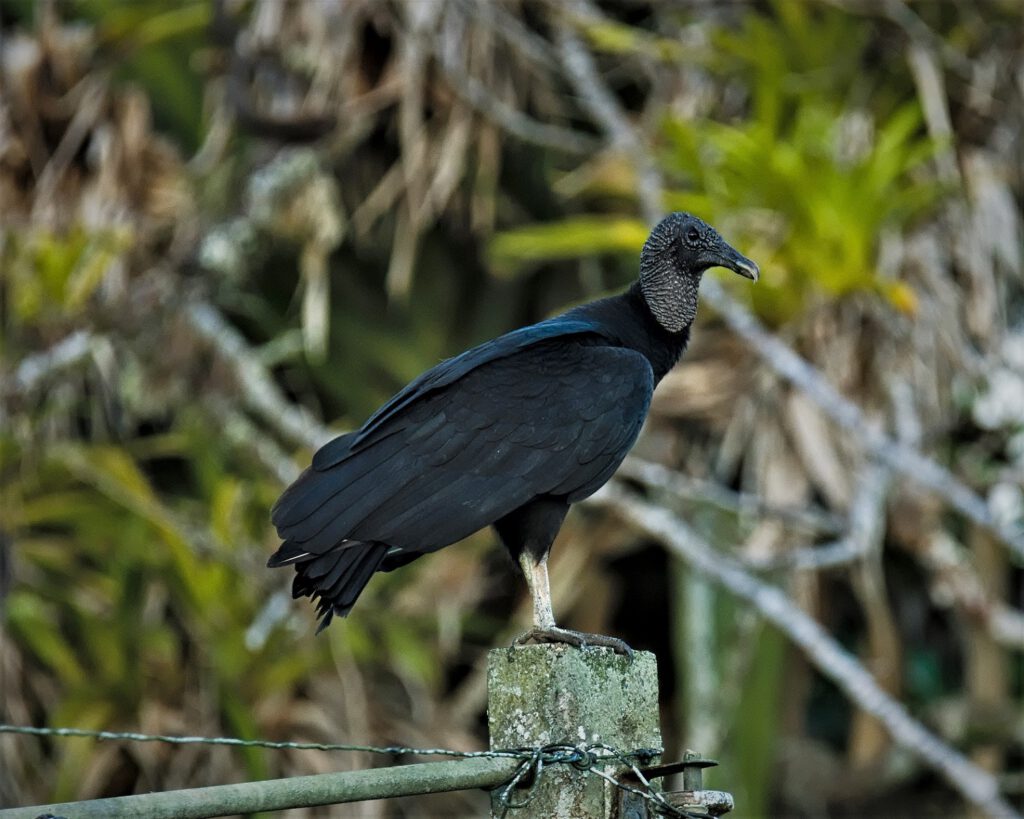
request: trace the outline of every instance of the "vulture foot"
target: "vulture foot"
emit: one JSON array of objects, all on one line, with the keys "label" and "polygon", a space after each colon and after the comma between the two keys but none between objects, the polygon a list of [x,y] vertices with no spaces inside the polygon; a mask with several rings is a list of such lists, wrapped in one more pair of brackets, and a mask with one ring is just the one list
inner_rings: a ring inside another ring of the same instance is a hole
[{"label": "vulture foot", "polygon": [[522,645],[530,643],[548,644],[555,643],[564,643],[578,648],[595,647],[607,647],[632,660],[634,653],[632,648],[621,639],[603,635],[580,632],[554,626],[542,628],[534,628],[513,641],[513,645]]}]

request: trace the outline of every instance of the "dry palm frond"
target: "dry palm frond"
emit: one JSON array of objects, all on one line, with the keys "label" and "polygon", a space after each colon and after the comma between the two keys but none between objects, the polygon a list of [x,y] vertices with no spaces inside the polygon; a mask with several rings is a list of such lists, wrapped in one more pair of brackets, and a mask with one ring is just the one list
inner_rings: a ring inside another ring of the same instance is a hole
[{"label": "dry palm frond", "polygon": [[[544,39],[523,24],[517,4],[446,3],[412,0],[389,6],[367,2],[327,4],[309,0],[265,0],[257,4],[232,41],[229,104],[233,106],[242,127],[281,141],[318,139],[339,167],[339,185],[357,244],[379,242],[378,224],[384,222],[392,243],[386,287],[393,298],[407,297],[418,255],[419,238],[440,219],[467,221],[478,231],[490,232],[495,214],[493,179],[500,173],[500,154],[490,146],[505,135],[538,142],[560,152],[591,148],[594,142],[557,122],[567,116],[553,90],[559,80]],[[529,119],[533,109],[543,121]]]},{"label": "dry palm frond", "polygon": [[0,73],[5,92],[0,99],[0,203],[8,224],[26,224],[60,231],[79,225],[94,230],[120,226],[132,231],[140,245],[170,231],[188,210],[188,199],[181,162],[171,144],[152,130],[148,98],[135,88],[114,86],[107,72],[94,66],[96,44],[90,28],[62,25],[49,18],[38,36],[15,32],[5,38]]}]

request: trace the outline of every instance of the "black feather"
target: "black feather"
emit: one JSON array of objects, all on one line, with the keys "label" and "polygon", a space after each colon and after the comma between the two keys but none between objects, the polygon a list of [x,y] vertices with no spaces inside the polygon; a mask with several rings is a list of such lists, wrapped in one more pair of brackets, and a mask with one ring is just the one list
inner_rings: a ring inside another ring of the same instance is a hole
[{"label": "black feather", "polygon": [[[375,571],[389,571],[494,523],[513,554],[526,549],[540,557],[547,552],[569,505],[593,493],[613,474],[639,435],[656,384],[676,362],[687,344],[701,272],[712,264],[722,264],[753,278],[757,267],[728,247],[712,229],[686,214],[673,214],[656,228],[643,249],[640,281],[624,294],[578,307],[561,316],[504,335],[442,363],[420,376],[380,408],[360,429],[331,441],[315,454],[312,464],[275,504],[271,518],[284,542],[267,565],[294,565],[293,595],[313,598],[324,629],[335,615],[346,615]],[[698,228],[704,238],[699,258],[681,245],[680,232]]]}]

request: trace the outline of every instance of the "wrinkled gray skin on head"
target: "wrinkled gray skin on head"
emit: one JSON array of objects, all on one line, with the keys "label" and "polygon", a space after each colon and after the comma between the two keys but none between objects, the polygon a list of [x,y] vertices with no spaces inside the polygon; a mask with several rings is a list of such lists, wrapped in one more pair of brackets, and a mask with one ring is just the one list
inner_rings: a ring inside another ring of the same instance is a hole
[{"label": "wrinkled gray skin on head", "polygon": [[678,333],[693,322],[696,316],[699,284],[703,273],[711,267],[724,266],[756,282],[758,274],[757,265],[737,252],[723,240],[716,230],[700,219],[687,213],[672,213],[661,221],[652,231],[641,252],[640,273],[641,292],[652,314],[661,326],[669,332]]}]

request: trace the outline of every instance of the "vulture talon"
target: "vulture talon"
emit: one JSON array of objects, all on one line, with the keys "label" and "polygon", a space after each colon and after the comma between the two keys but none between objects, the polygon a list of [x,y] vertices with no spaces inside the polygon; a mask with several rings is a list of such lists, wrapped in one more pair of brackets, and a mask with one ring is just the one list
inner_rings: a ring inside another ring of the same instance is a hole
[{"label": "vulture talon", "polygon": [[595,634],[576,631],[554,626],[548,627],[535,627],[514,640],[513,645],[525,645],[530,643],[543,644],[566,644],[582,649],[593,647],[610,648],[616,653],[624,656],[631,661],[635,654],[634,650],[623,640],[605,635]]}]

